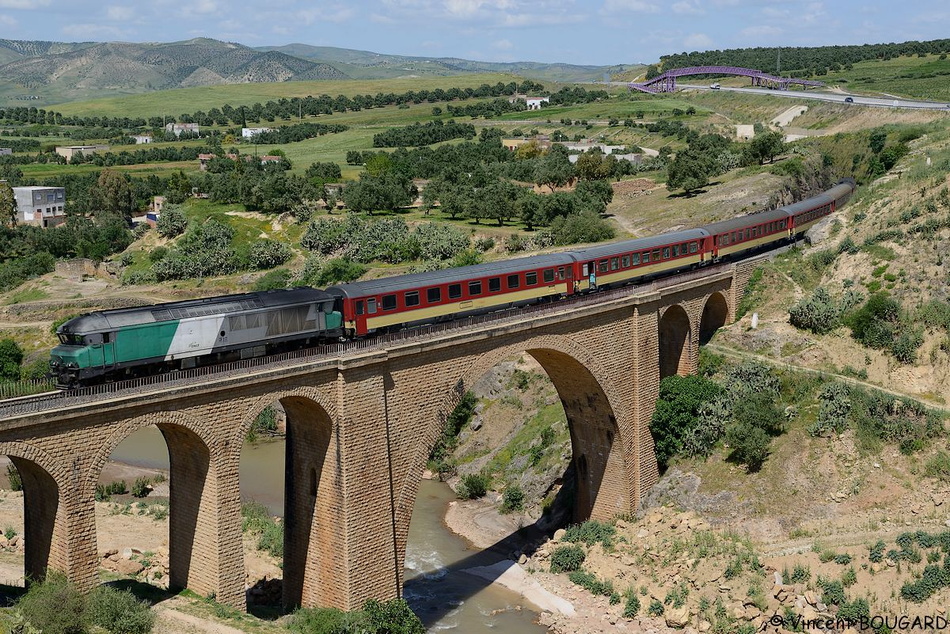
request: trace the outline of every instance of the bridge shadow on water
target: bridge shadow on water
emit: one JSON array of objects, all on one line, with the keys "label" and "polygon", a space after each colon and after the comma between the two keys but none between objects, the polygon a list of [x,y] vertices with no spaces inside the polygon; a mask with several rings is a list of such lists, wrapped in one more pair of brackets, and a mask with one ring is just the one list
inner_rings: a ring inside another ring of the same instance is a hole
[{"label": "bridge shadow on water", "polygon": [[[502,538],[487,548],[479,549],[470,545],[465,549],[468,554],[439,566],[435,570],[420,572],[407,570],[407,576],[416,575],[404,582],[403,596],[428,629],[457,610],[461,605],[496,582],[501,575],[512,566],[516,565],[516,554],[521,553],[530,556],[556,529],[567,525],[570,521],[573,509],[573,470],[568,468],[563,485],[557,494],[551,508],[555,510],[533,523],[517,530]],[[408,550],[416,550],[420,545],[411,539]],[[407,551],[407,566],[410,555]],[[527,600],[512,600],[518,602]],[[461,537],[455,538],[464,541]]]}]

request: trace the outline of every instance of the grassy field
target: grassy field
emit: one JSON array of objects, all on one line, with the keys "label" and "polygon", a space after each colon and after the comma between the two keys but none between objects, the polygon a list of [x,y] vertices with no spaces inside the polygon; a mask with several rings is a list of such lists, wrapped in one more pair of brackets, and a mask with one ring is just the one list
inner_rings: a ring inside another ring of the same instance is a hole
[{"label": "grassy field", "polygon": [[819,78],[830,85],[839,84],[848,91],[876,95],[890,95],[950,102],[950,59],[941,59],[936,54],[923,57],[903,57],[886,60],[876,60],[857,63],[850,71],[831,72],[824,78]]},{"label": "grassy field", "polygon": [[410,91],[473,87],[488,84],[522,82],[522,78],[504,74],[479,74],[445,77],[428,77],[379,80],[337,80],[239,84],[181,89],[137,95],[51,105],[46,109],[58,111],[66,115],[124,117],[145,117],[189,113],[229,104],[235,107],[284,98],[315,96],[326,94],[333,96],[343,95],[351,97],[358,94],[403,93]]}]

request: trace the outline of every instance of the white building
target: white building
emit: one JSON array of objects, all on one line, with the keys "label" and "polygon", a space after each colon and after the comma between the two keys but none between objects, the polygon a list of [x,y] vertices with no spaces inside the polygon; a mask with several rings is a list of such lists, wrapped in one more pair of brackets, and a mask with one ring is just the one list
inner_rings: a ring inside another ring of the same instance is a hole
[{"label": "white building", "polygon": [[242,138],[248,139],[262,133],[274,131],[272,128],[264,127],[254,127],[250,128],[246,127],[242,127]]},{"label": "white building", "polygon": [[549,97],[535,97],[529,96],[525,98],[528,110],[537,110],[541,108],[543,103],[549,103]]},{"label": "white building", "polygon": [[165,127],[165,131],[174,133],[176,137],[180,136],[182,132],[187,132],[195,134],[199,134],[200,125],[196,123],[168,123]]},{"label": "white building", "polygon": [[144,134],[142,135],[135,135],[131,138],[133,138],[136,144],[148,144],[152,143],[153,139],[152,134]]},{"label": "white building", "polygon": [[18,222],[25,224],[31,224],[44,227],[55,226],[65,221],[65,188],[59,187],[25,186],[27,187],[13,187],[18,213]]}]

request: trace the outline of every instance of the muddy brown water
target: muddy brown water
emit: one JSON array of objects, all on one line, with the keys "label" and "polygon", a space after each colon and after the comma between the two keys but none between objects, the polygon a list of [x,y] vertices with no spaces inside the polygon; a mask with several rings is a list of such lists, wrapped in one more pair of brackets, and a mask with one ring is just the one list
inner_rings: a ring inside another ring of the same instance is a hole
[{"label": "muddy brown water", "polygon": [[[468,634],[503,632],[507,634],[540,634],[548,630],[536,623],[536,608],[517,593],[464,572],[468,568],[489,565],[503,559],[503,554],[474,548],[446,527],[443,520],[447,506],[456,497],[445,483],[422,480],[410,524],[405,566],[403,596],[426,625],[429,632],[448,630]],[[240,482],[242,498],[264,504],[275,515],[282,515],[284,488],[284,441],[277,439],[244,444],[240,467]],[[168,469],[168,457],[165,442],[157,428],[149,427],[135,433],[118,446],[111,456],[113,460],[145,468]]]}]

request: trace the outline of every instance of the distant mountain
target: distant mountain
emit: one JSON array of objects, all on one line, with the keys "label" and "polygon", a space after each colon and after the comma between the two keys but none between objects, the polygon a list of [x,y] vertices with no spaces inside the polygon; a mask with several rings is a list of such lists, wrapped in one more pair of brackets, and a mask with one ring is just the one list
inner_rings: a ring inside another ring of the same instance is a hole
[{"label": "distant mountain", "polygon": [[347,75],[330,65],[275,51],[260,51],[238,44],[199,38],[187,41],[168,43],[61,43],[32,41],[0,40],[0,103],[26,99],[47,103],[185,87],[224,84],[326,79],[346,79]]},{"label": "distant mountain", "polygon": [[512,74],[540,80],[570,82],[581,81],[603,81],[605,74],[611,75],[632,68],[643,68],[639,65],[591,66],[556,63],[521,62],[503,63],[474,61],[457,58],[441,58],[389,55],[359,50],[312,46],[304,44],[290,44],[282,46],[255,48],[260,51],[277,51],[305,59],[332,64],[353,78],[386,78],[417,75],[451,75],[484,72]]}]

